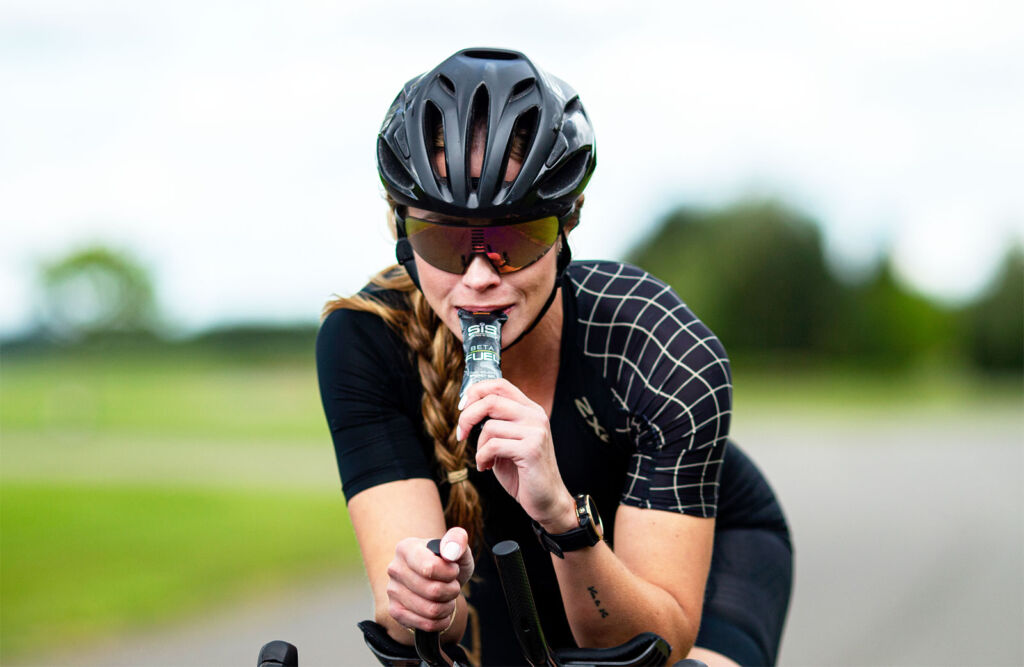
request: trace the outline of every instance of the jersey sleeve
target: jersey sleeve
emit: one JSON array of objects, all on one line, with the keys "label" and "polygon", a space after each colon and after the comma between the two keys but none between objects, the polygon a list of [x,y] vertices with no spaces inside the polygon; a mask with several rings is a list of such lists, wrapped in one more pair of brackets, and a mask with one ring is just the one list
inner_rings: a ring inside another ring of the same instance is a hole
[{"label": "jersey sleeve", "polygon": [[623,430],[634,448],[620,502],[632,506],[678,512],[703,517],[716,516],[719,475],[731,417],[731,374],[725,350],[714,334],[681,301],[669,286],[636,267],[604,261],[577,268],[575,278],[583,352],[598,367],[627,416]]},{"label": "jersey sleeve", "polygon": [[321,399],[333,442],[344,494],[348,500],[361,491],[385,482],[414,478],[433,478],[428,439],[419,424],[419,389],[409,376],[412,370],[407,351],[398,338],[379,317],[370,313],[339,308],[323,321],[317,338],[316,356]]}]

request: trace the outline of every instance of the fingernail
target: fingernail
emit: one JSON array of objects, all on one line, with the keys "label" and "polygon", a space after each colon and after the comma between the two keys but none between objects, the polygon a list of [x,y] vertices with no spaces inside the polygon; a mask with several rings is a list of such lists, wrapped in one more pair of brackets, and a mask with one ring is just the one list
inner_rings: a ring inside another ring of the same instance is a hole
[{"label": "fingernail", "polygon": [[458,410],[463,410],[467,401],[467,396],[463,395],[457,407]]},{"label": "fingernail", "polygon": [[462,429],[461,431],[461,426],[459,425],[456,430],[456,437],[458,441],[459,441],[463,440]]},{"label": "fingernail", "polygon": [[457,543],[453,542],[449,542],[442,546],[442,553],[445,558],[450,561],[457,561],[461,554],[461,551]]}]

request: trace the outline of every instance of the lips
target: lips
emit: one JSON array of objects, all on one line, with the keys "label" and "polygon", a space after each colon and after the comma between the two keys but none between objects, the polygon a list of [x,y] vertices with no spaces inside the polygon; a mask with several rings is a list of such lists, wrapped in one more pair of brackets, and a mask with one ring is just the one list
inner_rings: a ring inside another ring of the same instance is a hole
[{"label": "lips", "polygon": [[513,306],[513,304],[485,304],[481,305],[465,305],[457,306],[456,309],[463,309],[470,312],[482,312],[491,313],[498,312],[507,313]]}]

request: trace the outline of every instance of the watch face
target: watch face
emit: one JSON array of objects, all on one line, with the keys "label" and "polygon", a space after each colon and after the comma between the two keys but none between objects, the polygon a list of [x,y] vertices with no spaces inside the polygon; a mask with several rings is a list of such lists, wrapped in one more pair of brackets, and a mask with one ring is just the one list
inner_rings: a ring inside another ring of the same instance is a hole
[{"label": "watch face", "polygon": [[[603,539],[603,523],[597,508],[596,504],[591,496],[584,495],[579,499],[583,502],[578,502],[578,509],[581,514],[586,514],[588,521],[593,527],[597,535],[598,539]],[[584,525],[583,516],[580,516],[581,521],[581,525]]]}]

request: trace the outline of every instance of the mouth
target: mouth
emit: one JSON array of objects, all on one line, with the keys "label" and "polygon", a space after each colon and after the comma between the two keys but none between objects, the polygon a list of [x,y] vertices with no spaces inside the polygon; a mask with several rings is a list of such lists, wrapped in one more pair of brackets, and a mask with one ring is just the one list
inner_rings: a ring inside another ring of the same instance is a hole
[{"label": "mouth", "polygon": [[514,304],[505,305],[497,304],[490,305],[486,304],[482,305],[466,305],[456,306],[456,310],[464,309],[464,310],[475,313],[503,313],[507,314],[514,306]]}]

